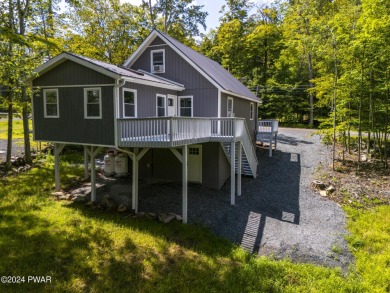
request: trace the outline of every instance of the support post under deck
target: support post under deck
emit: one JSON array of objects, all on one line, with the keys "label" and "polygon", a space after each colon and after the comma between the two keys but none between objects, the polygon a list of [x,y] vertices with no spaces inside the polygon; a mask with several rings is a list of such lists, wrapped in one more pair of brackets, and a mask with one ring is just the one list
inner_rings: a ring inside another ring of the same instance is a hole
[{"label": "support post under deck", "polygon": [[235,141],[234,141],[232,142],[231,143],[231,160],[230,158],[231,166],[231,205],[235,205],[235,151],[236,153],[235,146]]},{"label": "support post under deck", "polygon": [[188,189],[187,185],[188,177],[188,168],[187,163],[188,159],[187,150],[187,145],[183,145],[182,162],[182,210],[182,221],[183,223],[187,223],[187,219],[188,197]]},{"label": "support post under deck", "polygon": [[241,196],[241,189],[242,165],[242,144],[243,143],[239,142],[238,151],[238,156],[237,160],[238,164],[237,177],[237,195],[240,196]]}]

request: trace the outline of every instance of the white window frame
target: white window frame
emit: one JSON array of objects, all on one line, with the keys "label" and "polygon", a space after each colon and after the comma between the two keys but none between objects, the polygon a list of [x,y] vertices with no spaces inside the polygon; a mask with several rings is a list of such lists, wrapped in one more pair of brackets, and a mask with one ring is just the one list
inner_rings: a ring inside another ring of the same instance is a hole
[{"label": "white window frame", "polygon": [[[167,96],[163,94],[156,94],[156,117],[166,117],[167,115]],[[158,103],[158,99],[159,97],[163,97],[164,99],[164,116],[158,116],[158,108],[159,110]]]},{"label": "white window frame", "polygon": [[[99,87],[95,87],[93,88],[84,88],[84,119],[102,119],[102,99],[101,88]],[[90,91],[95,91],[96,89],[99,93],[99,116],[88,116],[87,109],[87,104],[88,106],[87,99],[87,92]]]},{"label": "white window frame", "polygon": [[256,115],[254,115],[255,111],[254,108],[255,110],[254,104],[252,101],[250,104],[250,120],[254,120],[254,116]]},{"label": "white window frame", "polygon": [[[123,118],[136,118],[138,117],[137,110],[137,90],[133,89],[123,88],[122,97],[122,104]],[[134,116],[126,116],[125,113],[125,92],[133,92],[134,94]]]},{"label": "white window frame", "polygon": [[[186,99],[190,98],[191,100],[191,115],[190,117],[193,117],[193,107],[194,109],[193,100],[193,96],[179,96],[178,99],[179,99],[178,102],[178,116],[181,117],[182,117],[181,114],[181,99]],[[184,117],[188,117],[189,116],[182,116]]]},{"label": "white window frame", "polygon": [[[44,118],[59,118],[59,94],[58,89],[45,89],[43,90],[44,114]],[[46,93],[49,92],[56,92],[57,102],[56,101],[57,111],[57,115],[47,115],[47,102]]]},{"label": "white window frame", "polygon": [[[228,97],[227,100],[227,117],[231,117],[233,118],[235,116],[234,113],[234,101],[232,97]],[[229,100],[231,100],[231,103],[232,107],[230,113],[231,111],[231,115],[229,116]]]},{"label": "white window frame", "polygon": [[[155,50],[151,50],[151,56],[150,54],[151,62],[151,73],[165,73],[165,64],[166,66],[165,57],[165,49],[157,49]],[[153,58],[154,53],[159,53],[157,52],[162,52],[163,54],[163,62],[162,67],[163,65],[163,70],[161,71],[154,71],[154,67]]]}]

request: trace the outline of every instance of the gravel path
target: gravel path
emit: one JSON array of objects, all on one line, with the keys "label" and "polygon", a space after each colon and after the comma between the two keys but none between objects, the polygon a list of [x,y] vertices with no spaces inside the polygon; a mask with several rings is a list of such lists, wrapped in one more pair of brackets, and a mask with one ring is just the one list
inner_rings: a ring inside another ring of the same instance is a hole
[{"label": "gravel path", "polygon": [[[345,226],[345,216],[343,210],[335,203],[322,197],[310,188],[310,184],[314,178],[313,174],[319,165],[328,165],[329,150],[321,144],[318,136],[311,136],[312,131],[297,129],[279,129],[278,146],[272,158],[268,158],[268,149],[258,149],[259,175],[257,179],[242,177],[242,196],[236,198],[236,206],[230,206],[230,182],[228,181],[220,191],[208,189],[197,184],[189,184],[188,207],[188,223],[205,225],[216,234],[229,240],[256,254],[272,256],[276,258],[289,257],[294,261],[341,267],[345,269],[353,260],[344,237],[347,233]],[[181,214],[181,183],[163,183],[147,184],[141,180],[139,195],[139,210],[145,212],[170,212]],[[111,186],[110,194],[122,195],[129,190],[128,179],[121,179]],[[106,187],[103,193],[107,193]]]},{"label": "gravel path", "polygon": [[[345,240],[345,216],[343,210],[335,203],[322,197],[310,188],[310,184],[314,178],[313,174],[320,165],[328,166],[330,154],[328,148],[321,144],[318,136],[312,136],[312,131],[299,129],[286,129],[280,128],[278,138],[278,146],[272,158],[268,158],[268,149],[257,149],[259,167],[257,179],[242,177],[242,196],[236,198],[236,206],[230,205],[230,184],[229,180],[220,191],[208,189],[198,184],[188,184],[188,223],[205,225],[217,235],[221,236],[256,254],[273,256],[277,258],[288,257],[297,262],[307,262],[330,266],[338,266],[346,269],[353,260]],[[148,184],[140,179],[139,210],[145,212],[170,212],[181,214],[182,197],[181,183],[162,183]],[[107,193],[119,196],[129,196],[129,178],[114,181],[98,191],[98,198]],[[4,156],[1,152],[6,150],[6,140],[0,140],[0,160],[4,160]],[[14,153],[19,153],[23,148],[14,143]]]}]

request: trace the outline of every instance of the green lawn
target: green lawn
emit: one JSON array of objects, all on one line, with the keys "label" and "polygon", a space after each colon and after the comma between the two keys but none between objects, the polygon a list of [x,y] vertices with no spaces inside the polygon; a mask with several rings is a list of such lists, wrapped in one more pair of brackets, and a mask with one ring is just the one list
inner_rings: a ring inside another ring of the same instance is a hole
[{"label": "green lawn", "polygon": [[[0,276],[25,276],[25,282],[20,284],[0,284],[0,292],[24,292],[28,291],[53,292],[194,292],[385,292],[389,290],[390,273],[389,206],[384,206],[368,211],[347,210],[349,216],[350,244],[358,262],[344,275],[340,270],[305,264],[294,264],[287,260],[277,261],[265,257],[257,258],[226,241],[213,235],[202,227],[177,223],[165,225],[155,221],[143,219],[123,218],[123,214],[111,213],[87,208],[80,204],[55,200],[50,194],[54,186],[54,173],[52,163],[47,163],[15,177],[0,180]],[[82,176],[84,170],[62,163],[62,185],[67,186]],[[52,283],[47,284],[27,283],[27,276],[51,276]]]},{"label": "green lawn", "polygon": [[[23,139],[23,121],[21,120],[17,120],[13,121],[13,139]],[[0,139],[7,139],[7,134],[8,128],[7,130],[8,123],[6,119],[1,119],[0,122]],[[29,129],[32,130],[32,122],[33,121],[29,120]]]}]

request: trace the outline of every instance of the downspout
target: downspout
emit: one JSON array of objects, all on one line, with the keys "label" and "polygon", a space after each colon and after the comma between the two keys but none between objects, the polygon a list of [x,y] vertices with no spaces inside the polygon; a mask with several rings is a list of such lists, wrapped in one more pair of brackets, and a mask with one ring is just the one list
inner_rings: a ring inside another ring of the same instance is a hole
[{"label": "downspout", "polygon": [[119,91],[119,87],[120,88],[125,85],[125,80],[121,78],[117,78],[119,79],[116,79],[116,84],[113,89],[114,103],[114,134],[115,148],[118,149],[118,135],[117,131],[118,127],[118,122],[117,120],[119,112],[118,114]]}]

